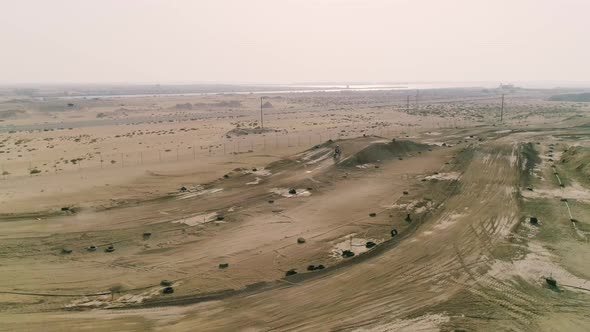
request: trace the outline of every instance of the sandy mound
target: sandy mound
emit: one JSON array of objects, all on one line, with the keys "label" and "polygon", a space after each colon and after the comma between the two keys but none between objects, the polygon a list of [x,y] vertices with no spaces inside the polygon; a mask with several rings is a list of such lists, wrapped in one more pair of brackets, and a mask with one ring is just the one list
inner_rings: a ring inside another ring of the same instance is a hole
[{"label": "sandy mound", "polygon": [[307,165],[315,164],[321,161],[333,157],[333,148],[326,146],[322,146],[316,148],[310,149],[299,155],[300,158],[298,160],[303,162]]},{"label": "sandy mound", "polygon": [[361,165],[375,163],[380,161],[389,160],[401,157],[404,157],[412,153],[418,153],[416,152],[427,150],[429,145],[412,142],[412,141],[397,140],[387,143],[381,143],[381,142],[373,144],[365,148],[340,162],[339,165],[346,167],[354,167]]}]

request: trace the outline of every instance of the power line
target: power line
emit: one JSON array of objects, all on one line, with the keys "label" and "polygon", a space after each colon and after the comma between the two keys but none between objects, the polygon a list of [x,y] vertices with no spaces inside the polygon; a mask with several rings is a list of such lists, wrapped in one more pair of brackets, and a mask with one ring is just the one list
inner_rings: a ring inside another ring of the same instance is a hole
[{"label": "power line", "polygon": [[504,100],[505,96],[506,95],[502,94],[501,101],[501,120],[500,118],[501,123],[503,123],[503,119],[504,107]]},{"label": "power line", "polygon": [[263,120],[263,97],[260,97],[260,113],[261,125],[261,129],[265,128],[264,127]]}]

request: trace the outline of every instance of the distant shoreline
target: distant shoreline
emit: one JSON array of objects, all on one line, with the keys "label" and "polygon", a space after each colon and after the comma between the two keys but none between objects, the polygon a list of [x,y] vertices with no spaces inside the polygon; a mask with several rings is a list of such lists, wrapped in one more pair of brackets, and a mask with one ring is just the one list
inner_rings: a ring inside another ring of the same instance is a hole
[{"label": "distant shoreline", "polygon": [[423,82],[417,83],[403,82],[405,83],[357,84],[336,83],[330,84],[294,84],[272,85],[268,84],[252,85],[246,84],[242,85],[220,84],[191,84],[183,85],[179,84],[161,85],[56,85],[33,85],[16,87],[0,86],[0,96],[20,96],[29,98],[70,100],[83,99],[153,97],[182,96],[195,96],[267,94],[312,93],[349,91],[383,91],[406,90],[418,90],[456,88],[492,88],[497,86],[490,82],[481,82],[477,83],[471,82]]},{"label": "distant shoreline", "polygon": [[238,91],[199,92],[175,93],[158,93],[118,94],[108,94],[86,95],[71,96],[49,97],[44,98],[70,99],[76,99],[111,98],[127,98],[150,97],[186,96],[197,96],[220,95],[237,95],[260,94],[274,94],[297,93],[331,92],[352,91],[379,91],[402,90],[407,90],[408,86],[393,86],[389,87],[385,86],[380,86],[378,87],[368,87],[356,88],[352,87],[348,88],[340,88],[336,87],[328,88],[304,88],[298,89],[264,90]]}]

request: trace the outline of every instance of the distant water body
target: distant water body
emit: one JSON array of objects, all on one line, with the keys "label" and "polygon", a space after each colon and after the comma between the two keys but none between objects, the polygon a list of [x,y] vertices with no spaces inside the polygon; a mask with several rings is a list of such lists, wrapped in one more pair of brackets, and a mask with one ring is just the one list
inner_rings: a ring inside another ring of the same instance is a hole
[{"label": "distant water body", "polygon": [[228,87],[220,87],[219,91],[195,92],[173,93],[151,93],[129,94],[106,94],[65,96],[57,97],[60,99],[74,99],[113,98],[153,97],[182,96],[199,96],[231,94],[239,95],[258,94],[276,94],[299,93],[330,92],[359,91],[381,91],[404,90],[438,89],[445,88],[486,87],[493,87],[493,83],[472,83],[417,83],[383,84],[358,84],[344,85],[340,84],[328,85],[314,85],[310,84],[296,85],[281,85],[274,89],[273,86],[257,86],[248,91],[248,85],[235,85],[240,88],[234,91],[226,89]]}]

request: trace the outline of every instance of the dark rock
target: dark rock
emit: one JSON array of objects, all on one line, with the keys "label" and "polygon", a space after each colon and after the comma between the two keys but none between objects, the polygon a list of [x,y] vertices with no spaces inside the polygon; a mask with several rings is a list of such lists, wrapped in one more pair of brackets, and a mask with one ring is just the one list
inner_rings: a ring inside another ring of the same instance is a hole
[{"label": "dark rock", "polygon": [[172,286],[173,282],[168,280],[162,280],[160,283],[161,286]]},{"label": "dark rock", "polygon": [[557,281],[552,277],[546,277],[545,279],[547,284],[552,287],[557,287]]},{"label": "dark rock", "polygon": [[538,225],[538,218],[534,217],[530,217],[530,223],[533,225]]},{"label": "dark rock", "polygon": [[375,247],[376,245],[376,243],[371,241],[370,241],[366,242],[366,243],[365,247],[369,249]]},{"label": "dark rock", "polygon": [[396,236],[398,233],[397,229],[393,229],[390,233],[392,237]]},{"label": "dark rock", "polygon": [[108,246],[105,250],[105,252],[110,252],[108,253],[113,252],[115,251],[115,250],[113,245]]},{"label": "dark rock", "polygon": [[291,189],[287,192],[292,195],[293,195],[297,194],[296,189],[292,189],[294,188]]},{"label": "dark rock", "polygon": [[290,269],[292,270],[288,270],[285,274],[285,276],[289,276],[297,274],[298,273],[294,270],[296,269]]},{"label": "dark rock", "polygon": [[71,254],[73,251],[74,250],[63,248],[61,252],[63,254]]},{"label": "dark rock", "polygon": [[350,250],[345,250],[342,252],[342,256],[346,258],[352,257],[355,256],[355,253]]},{"label": "dark rock", "polygon": [[229,264],[227,263],[220,263],[218,266],[219,269],[224,269],[229,267]]},{"label": "dark rock", "polygon": [[300,237],[297,239],[297,243],[302,244],[306,242],[306,240],[304,238]]},{"label": "dark rock", "polygon": [[163,294],[170,294],[174,293],[174,291],[173,287],[169,287],[171,286],[167,287],[166,287],[162,290]]}]

